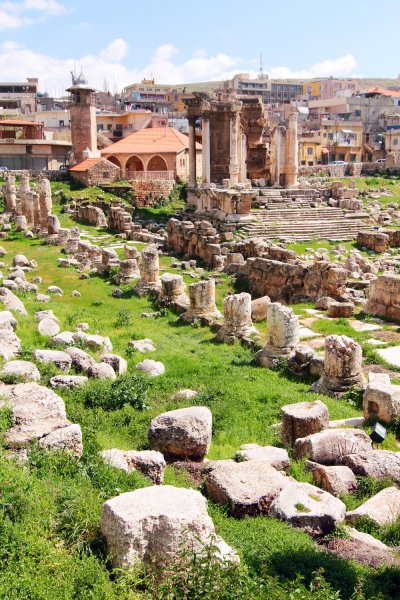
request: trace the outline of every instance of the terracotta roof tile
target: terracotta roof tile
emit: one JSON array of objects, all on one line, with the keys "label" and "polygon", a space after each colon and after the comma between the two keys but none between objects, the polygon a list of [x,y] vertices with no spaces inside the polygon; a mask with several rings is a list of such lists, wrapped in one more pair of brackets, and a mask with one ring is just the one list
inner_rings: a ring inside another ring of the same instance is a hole
[{"label": "terracotta roof tile", "polygon": [[90,158],[83,161],[69,168],[69,171],[73,171],[84,172],[99,162],[99,161],[103,159],[98,157],[96,158]]},{"label": "terracotta roof tile", "polygon": [[[119,153],[126,154],[126,153],[133,154],[172,153],[176,154],[188,148],[189,146],[189,137],[170,127],[161,127],[159,128],[148,128],[140,130],[113,144],[101,150],[101,155],[107,155]],[[202,148],[201,144],[196,143],[196,150]]]}]

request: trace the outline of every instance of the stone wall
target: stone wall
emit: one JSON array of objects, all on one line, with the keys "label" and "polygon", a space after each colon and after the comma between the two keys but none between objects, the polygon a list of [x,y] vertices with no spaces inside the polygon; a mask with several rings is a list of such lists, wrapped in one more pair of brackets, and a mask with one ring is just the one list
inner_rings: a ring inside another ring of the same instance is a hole
[{"label": "stone wall", "polygon": [[156,202],[157,198],[162,197],[166,199],[169,197],[174,185],[174,180],[161,179],[159,180],[130,180],[139,205],[140,207],[149,206],[153,206]]},{"label": "stone wall", "polygon": [[336,177],[341,178],[345,176],[346,165],[335,165],[331,166],[325,165],[317,165],[313,166],[299,166],[299,170],[298,172],[299,176],[306,176],[315,175],[326,174],[330,177]]},{"label": "stone wall", "polygon": [[267,295],[274,301],[290,303],[312,300],[322,296],[329,296],[335,299],[344,298],[346,286],[346,272],[343,268],[334,267],[330,263],[322,261],[308,264],[296,264],[263,258],[249,258],[240,272],[241,279],[247,282],[249,289],[253,296],[260,297]]},{"label": "stone wall", "polygon": [[400,276],[396,275],[382,275],[371,282],[368,294],[368,300],[364,310],[367,313],[400,321]]},{"label": "stone wall", "polygon": [[88,204],[90,205],[82,205],[78,207],[77,214],[77,219],[84,222],[94,225],[98,227],[107,227],[107,220],[103,211],[99,208],[95,206]]},{"label": "stone wall", "polygon": [[65,181],[69,179],[69,175],[67,170],[9,170],[7,173],[16,177],[20,177],[24,175],[28,176],[29,178],[33,178],[37,179],[41,177],[45,177],[51,181]]}]

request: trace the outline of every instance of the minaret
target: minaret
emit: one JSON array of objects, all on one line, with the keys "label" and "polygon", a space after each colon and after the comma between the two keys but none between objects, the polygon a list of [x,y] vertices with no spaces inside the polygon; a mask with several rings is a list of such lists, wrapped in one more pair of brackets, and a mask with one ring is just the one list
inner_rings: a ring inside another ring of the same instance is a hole
[{"label": "minaret", "polygon": [[75,164],[87,158],[87,151],[88,149],[91,157],[96,157],[100,155],[97,149],[97,138],[96,115],[95,99],[94,95],[95,89],[90,87],[84,77],[81,70],[81,74],[76,78],[72,72],[72,86],[66,90],[71,93],[70,113],[72,148]]}]

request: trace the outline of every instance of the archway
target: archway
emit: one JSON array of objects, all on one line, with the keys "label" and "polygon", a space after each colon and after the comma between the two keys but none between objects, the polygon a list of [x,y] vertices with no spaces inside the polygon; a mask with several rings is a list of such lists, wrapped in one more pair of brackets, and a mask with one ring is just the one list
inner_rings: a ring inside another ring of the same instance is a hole
[{"label": "archway", "polygon": [[139,171],[143,172],[144,170],[144,166],[142,161],[139,157],[135,156],[131,156],[127,161],[125,167],[127,172],[135,172]]},{"label": "archway", "polygon": [[110,157],[106,157],[108,161],[115,165],[122,170],[122,167],[120,161],[114,156],[108,156]]},{"label": "archway", "polygon": [[168,168],[166,163],[164,159],[160,156],[156,155],[151,158],[147,166],[147,171],[159,171],[164,172],[168,171]]}]

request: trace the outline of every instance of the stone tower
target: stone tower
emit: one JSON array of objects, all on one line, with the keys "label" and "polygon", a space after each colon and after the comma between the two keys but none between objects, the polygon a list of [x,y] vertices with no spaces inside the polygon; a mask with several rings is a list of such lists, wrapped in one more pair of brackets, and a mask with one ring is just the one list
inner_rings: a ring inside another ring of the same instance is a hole
[{"label": "stone tower", "polygon": [[91,88],[81,73],[80,77],[75,77],[72,73],[72,81],[73,85],[66,90],[71,94],[70,114],[71,124],[72,149],[74,157],[73,162],[77,163],[89,157],[96,157],[100,155],[97,149],[97,138],[96,115],[95,99],[94,95],[95,89]]}]

